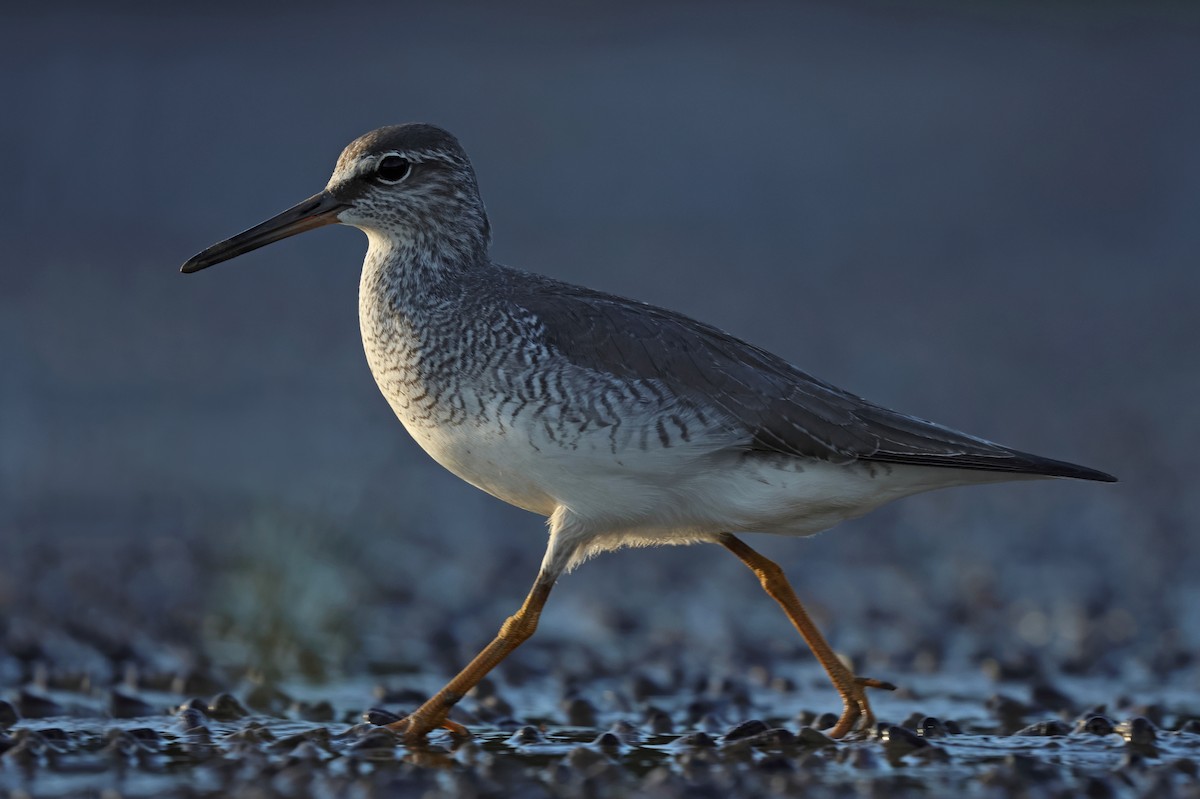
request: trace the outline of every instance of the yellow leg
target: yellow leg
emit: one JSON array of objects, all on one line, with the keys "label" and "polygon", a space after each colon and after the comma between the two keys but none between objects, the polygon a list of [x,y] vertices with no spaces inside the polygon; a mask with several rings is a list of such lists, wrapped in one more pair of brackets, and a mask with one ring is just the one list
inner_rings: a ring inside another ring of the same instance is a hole
[{"label": "yellow leg", "polygon": [[388,725],[389,729],[402,734],[405,744],[411,746],[423,743],[428,733],[439,728],[449,729],[456,735],[465,736],[469,734],[464,726],[448,719],[449,710],[488,673],[509,654],[534,633],[542,610],[553,586],[553,580],[540,576],[519,610],[505,621],[495,639],[443,688],[406,718]]},{"label": "yellow leg", "polygon": [[865,694],[866,687],[894,689],[893,685],[881,681],[857,677],[838,658],[810,618],[778,565],[730,534],[722,534],[717,541],[735,555],[755,573],[767,593],[780,605],[827,673],[844,702],[843,714],[829,734],[838,739],[855,729],[868,729],[874,724],[875,718]]}]

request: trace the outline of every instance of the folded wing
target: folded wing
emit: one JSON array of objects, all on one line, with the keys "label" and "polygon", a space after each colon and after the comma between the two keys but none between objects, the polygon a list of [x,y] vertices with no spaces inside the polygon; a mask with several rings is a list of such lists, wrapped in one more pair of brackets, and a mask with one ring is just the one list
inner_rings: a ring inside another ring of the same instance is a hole
[{"label": "folded wing", "polygon": [[699,408],[715,409],[735,432],[729,446],[843,463],[857,460],[1108,481],[1116,479],[1103,472],[1022,452],[911,416],[888,410],[812,377],[773,354],[681,314],[596,291],[544,279],[514,281],[521,294],[511,298],[545,321],[551,345],[577,365],[616,374],[626,379],[656,382],[680,400]]}]

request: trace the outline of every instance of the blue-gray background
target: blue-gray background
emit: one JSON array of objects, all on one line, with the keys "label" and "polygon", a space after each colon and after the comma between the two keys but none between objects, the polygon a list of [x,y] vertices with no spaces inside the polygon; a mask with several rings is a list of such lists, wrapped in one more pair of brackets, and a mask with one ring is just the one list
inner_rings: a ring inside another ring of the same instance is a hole
[{"label": "blue-gray background", "polygon": [[[454,130],[473,157],[495,230],[497,260],[678,309],[778,352],[809,371],[884,404],[1019,447],[1118,473],[1118,486],[1047,482],[919,496],[809,541],[751,540],[782,562],[837,646],[903,675],[914,640],[976,663],[982,650],[1146,659],[1200,646],[1195,474],[1200,392],[1200,17],[1189,4],[822,3],[511,8],[504,4],[291,4],[286,12],[219,6],[170,13],[92,8],[7,12],[0,35],[4,120],[0,127],[0,612],[9,642],[40,637],[87,649],[89,628],[137,642],[167,635],[190,657],[314,674],[415,665],[448,627],[463,652],[481,643],[523,596],[542,554],[543,521],[485,496],[441,470],[409,439],[373,386],[358,343],[356,289],[364,239],[349,228],[313,232],[193,277],[176,272],[185,257],[321,189],[342,145],[375,126],[422,119]],[[542,634],[628,662],[655,639],[714,652],[749,637],[799,651],[783,620],[741,565],[713,547],[609,554],[566,579],[551,602]]]}]

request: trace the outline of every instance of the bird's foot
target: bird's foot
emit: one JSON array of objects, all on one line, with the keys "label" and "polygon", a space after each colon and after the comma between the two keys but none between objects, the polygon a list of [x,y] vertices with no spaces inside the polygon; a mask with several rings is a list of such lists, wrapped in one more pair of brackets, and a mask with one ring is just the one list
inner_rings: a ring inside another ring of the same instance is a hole
[{"label": "bird's foot", "polygon": [[852,684],[841,691],[844,704],[844,711],[836,724],[829,732],[830,737],[837,739],[856,731],[867,732],[875,725],[875,717],[866,695],[866,689],[871,688],[887,690],[895,690],[896,686],[891,683],[875,679],[855,676]]},{"label": "bird's foot", "polygon": [[405,746],[410,747],[418,747],[426,745],[427,734],[438,729],[448,729],[455,740],[465,740],[471,737],[470,731],[463,725],[448,718],[446,710],[436,715],[432,714],[424,715],[418,711],[402,719],[385,725],[387,729],[400,736]]}]

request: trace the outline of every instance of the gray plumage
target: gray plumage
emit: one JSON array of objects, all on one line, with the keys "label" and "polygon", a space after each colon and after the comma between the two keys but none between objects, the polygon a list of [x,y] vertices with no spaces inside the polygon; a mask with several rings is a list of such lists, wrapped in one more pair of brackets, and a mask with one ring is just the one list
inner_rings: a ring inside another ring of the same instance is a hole
[{"label": "gray plumage", "polygon": [[340,222],[364,229],[370,243],[360,285],[360,321],[367,358],[382,392],[414,437],[434,458],[466,480],[514,504],[551,516],[552,540],[544,567],[559,570],[592,553],[626,543],[674,543],[710,539],[723,530],[809,534],[901,496],[946,486],[1034,477],[1114,480],[1102,472],[1016,450],[884,408],[816,379],[771,353],[679,313],[494,264],[488,254],[491,230],[470,161],[453,135],[429,125],[403,125],[375,130],[346,147],[324,192],[271,220],[194,257],[183,269],[191,272],[320,223]]}]

